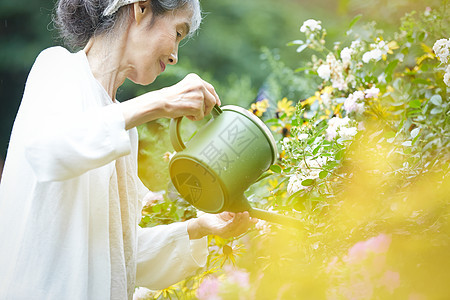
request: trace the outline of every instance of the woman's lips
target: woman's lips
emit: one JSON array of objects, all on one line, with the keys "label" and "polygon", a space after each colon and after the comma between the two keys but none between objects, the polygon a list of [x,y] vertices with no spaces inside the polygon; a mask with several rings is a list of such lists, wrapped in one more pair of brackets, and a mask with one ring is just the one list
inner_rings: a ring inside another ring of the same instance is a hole
[{"label": "woman's lips", "polygon": [[164,72],[164,71],[166,67],[166,65],[161,61],[160,60],[160,64],[162,72]]}]

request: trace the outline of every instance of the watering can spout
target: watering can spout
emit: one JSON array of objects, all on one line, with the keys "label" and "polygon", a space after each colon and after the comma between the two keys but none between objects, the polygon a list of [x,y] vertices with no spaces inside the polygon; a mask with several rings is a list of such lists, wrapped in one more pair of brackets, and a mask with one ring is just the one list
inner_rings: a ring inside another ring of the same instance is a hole
[{"label": "watering can spout", "polygon": [[252,217],[256,218],[270,222],[279,224],[281,225],[299,229],[302,227],[302,223],[300,220],[290,217],[282,215],[277,214],[270,212],[255,208],[251,208],[249,211],[249,215]]},{"label": "watering can spout", "polygon": [[303,223],[299,220],[294,218],[267,211],[260,209],[251,207],[246,197],[244,195],[235,197],[235,202],[226,209],[230,211],[237,212],[248,211],[250,216],[251,217],[285,226],[299,229],[303,227]]}]

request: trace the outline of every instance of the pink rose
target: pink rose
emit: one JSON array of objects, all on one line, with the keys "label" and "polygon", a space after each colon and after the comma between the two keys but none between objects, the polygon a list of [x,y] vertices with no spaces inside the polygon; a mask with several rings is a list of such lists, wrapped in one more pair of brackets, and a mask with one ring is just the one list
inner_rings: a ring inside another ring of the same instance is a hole
[{"label": "pink rose", "polygon": [[216,277],[208,277],[203,280],[197,290],[197,296],[199,300],[219,300],[221,299],[218,294],[219,290],[219,279]]}]

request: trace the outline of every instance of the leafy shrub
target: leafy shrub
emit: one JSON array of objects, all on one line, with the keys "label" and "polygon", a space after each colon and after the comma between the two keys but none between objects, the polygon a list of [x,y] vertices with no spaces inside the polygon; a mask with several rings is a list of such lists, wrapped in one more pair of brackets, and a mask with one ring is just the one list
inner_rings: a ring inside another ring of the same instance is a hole
[{"label": "leafy shrub", "polygon": [[450,228],[449,216],[450,168],[449,122],[450,53],[449,20],[446,10],[447,0],[440,7],[406,15],[398,32],[388,37],[372,23],[359,25],[357,16],[351,23],[341,43],[328,46],[326,39],[326,30],[318,20],[305,20],[300,30],[304,37],[291,43],[300,53],[306,49],[314,51],[309,62],[294,70],[277,60],[273,52],[264,49],[263,57],[271,67],[271,75],[265,84],[265,96],[252,105],[250,110],[263,119],[276,136],[280,156],[270,176],[253,185],[246,193],[252,205],[296,217],[304,224],[302,228],[290,229],[261,221],[249,233],[236,239],[224,240],[218,237],[210,237],[211,252],[206,268],[187,280],[152,297],[168,297],[210,299],[442,299],[448,296]]}]

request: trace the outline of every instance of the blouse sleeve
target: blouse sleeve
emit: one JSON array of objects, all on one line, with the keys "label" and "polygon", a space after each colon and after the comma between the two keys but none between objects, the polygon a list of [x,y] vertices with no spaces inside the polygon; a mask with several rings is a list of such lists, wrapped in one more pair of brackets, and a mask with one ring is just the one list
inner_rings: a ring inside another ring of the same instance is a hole
[{"label": "blouse sleeve", "polygon": [[125,121],[119,105],[113,103],[103,106],[99,104],[98,94],[92,93],[93,85],[99,83],[86,79],[82,69],[73,62],[73,58],[61,49],[48,49],[38,57],[29,75],[18,119],[22,126],[24,134],[24,149],[27,160],[34,171],[38,181],[56,181],[69,179],[80,175],[92,169],[105,165],[119,157],[130,153],[131,147],[129,136],[125,128]]},{"label": "blouse sleeve", "polygon": [[205,266],[208,253],[206,237],[196,240],[190,240],[187,231],[187,222],[181,222],[168,225],[161,225],[149,228],[138,228],[138,247],[137,262],[136,285],[145,287],[156,290],[163,289],[184,279],[200,268]]}]

